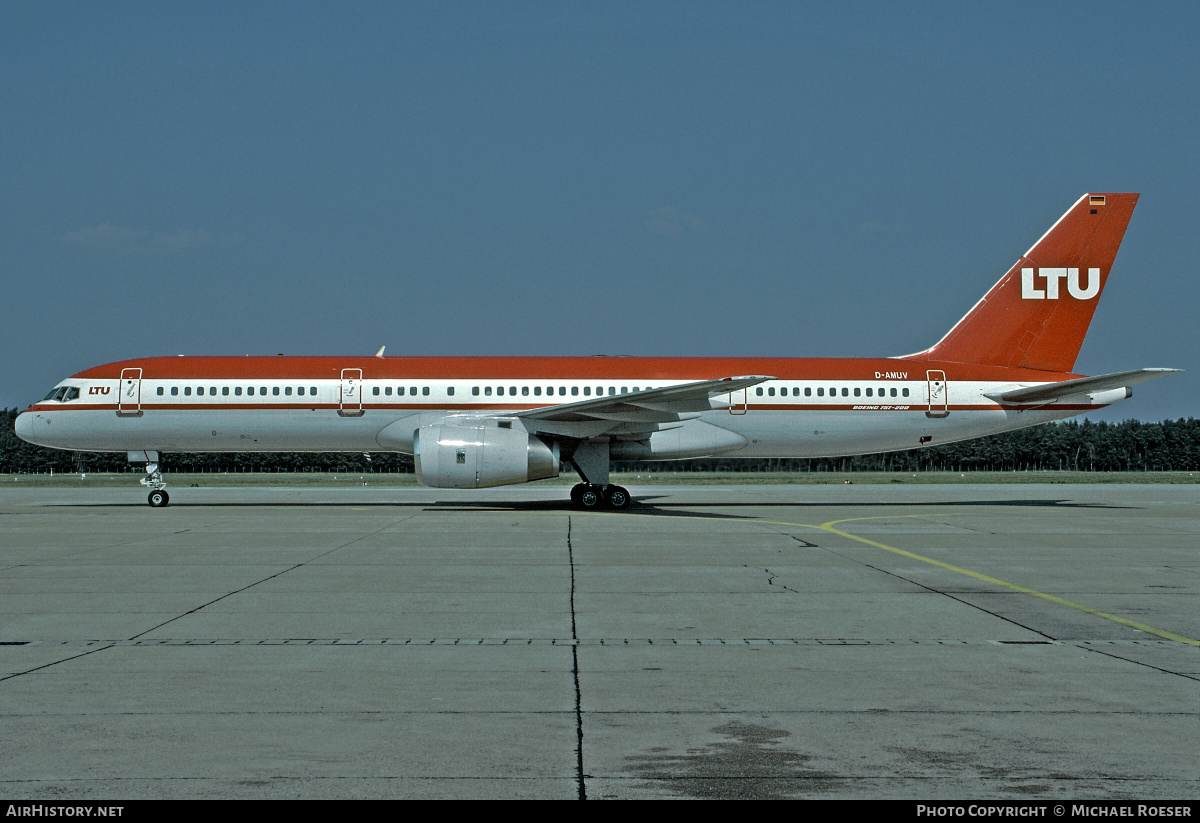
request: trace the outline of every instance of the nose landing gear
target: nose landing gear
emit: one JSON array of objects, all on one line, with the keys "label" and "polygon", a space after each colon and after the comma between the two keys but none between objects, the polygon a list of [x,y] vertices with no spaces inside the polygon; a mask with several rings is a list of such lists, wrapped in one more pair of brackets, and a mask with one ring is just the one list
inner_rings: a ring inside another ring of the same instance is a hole
[{"label": "nose landing gear", "polygon": [[151,489],[148,495],[149,506],[158,508],[167,506],[169,502],[169,495],[165,490],[166,484],[163,478],[157,462],[147,462],[146,469],[147,475],[139,482]]}]

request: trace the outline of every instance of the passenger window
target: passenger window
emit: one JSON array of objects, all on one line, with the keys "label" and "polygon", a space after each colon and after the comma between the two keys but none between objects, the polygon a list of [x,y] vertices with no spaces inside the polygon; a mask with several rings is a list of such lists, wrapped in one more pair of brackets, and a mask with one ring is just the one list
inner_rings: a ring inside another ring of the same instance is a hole
[{"label": "passenger window", "polygon": [[209,396],[216,396],[217,392],[217,390],[215,386],[213,386],[208,389]]},{"label": "passenger window", "polygon": [[760,386],[755,389],[756,396],[763,396],[763,388]]},{"label": "passenger window", "polygon": [[478,396],[480,392],[478,386],[473,386],[471,392],[472,390],[472,396]]},{"label": "passenger window", "polygon": [[597,386],[596,389],[596,396],[600,396],[604,394],[604,391],[602,386]]},{"label": "passenger window", "polygon": [[848,388],[843,387],[841,391],[843,397],[847,397],[849,393]]},{"label": "passenger window", "polygon": [[292,387],[288,386],[289,387],[285,387],[284,392],[285,396],[291,396],[292,394]]},{"label": "passenger window", "polygon": [[571,395],[574,396],[578,396],[579,392],[579,387],[577,386],[572,386],[571,389]]},{"label": "passenger window", "polygon": [[192,387],[188,386],[184,388],[184,395],[187,396],[191,396],[192,392]]},{"label": "passenger window", "polygon": [[417,394],[417,387],[413,386],[409,388],[409,395],[412,396],[416,396]]},{"label": "passenger window", "polygon": [[855,397],[860,397],[861,395],[861,388],[857,387],[855,387],[853,392]]},{"label": "passenger window", "polygon": [[527,386],[522,386],[521,389],[521,395],[524,396],[528,396],[529,394],[529,387]]},{"label": "passenger window", "polygon": [[156,394],[160,396],[164,395],[164,389],[163,387],[159,387],[158,386]]},{"label": "passenger window", "polygon": [[542,392],[542,388],[539,386],[535,386],[534,389],[534,395],[537,396],[541,396]]},{"label": "passenger window", "polygon": [[584,396],[590,396],[591,394],[591,387],[589,386],[585,386],[583,390],[584,394]]},{"label": "passenger window", "polygon": [[273,387],[272,388],[272,392],[273,396],[279,396],[280,392],[280,388],[277,386]]},{"label": "passenger window", "polygon": [[429,387],[425,386],[427,387],[422,387],[422,395],[425,396],[429,396],[430,392],[430,391]]},{"label": "passenger window", "polygon": [[873,395],[873,389],[869,387],[865,389],[865,393],[867,397],[872,397]]},{"label": "passenger window", "polygon": [[267,387],[263,386],[259,386],[259,392],[260,396],[266,396],[268,392]]},{"label": "passenger window", "polygon": [[775,389],[774,387],[770,387],[769,389],[768,387],[768,396],[775,396]]},{"label": "passenger window", "polygon": [[620,390],[620,394],[625,394],[629,391],[628,387],[622,386]]},{"label": "passenger window", "polygon": [[608,392],[609,396],[615,396],[617,392],[616,393],[616,388],[615,386],[611,386],[608,388]]},{"label": "passenger window", "polygon": [[493,391],[491,386],[486,386],[484,392],[486,397],[487,396],[491,396]]},{"label": "passenger window", "polygon": [[909,389],[907,388],[903,388],[902,390],[902,394],[905,398],[909,396]]},{"label": "passenger window", "polygon": [[451,386],[447,388],[447,395],[450,396],[454,396],[455,392],[455,387]]},{"label": "passenger window", "polygon": [[234,388],[234,392],[235,396],[241,396],[242,394],[242,387],[239,386]]},{"label": "passenger window", "polygon": [[823,397],[824,395],[824,388],[822,387],[818,387],[817,390],[817,396],[819,397]]},{"label": "passenger window", "polygon": [[558,387],[558,392],[559,396],[565,396],[566,394],[566,387],[562,386]]},{"label": "passenger window", "polygon": [[515,386],[510,386],[509,389],[509,395],[512,396],[516,396],[517,392],[517,390]]},{"label": "passenger window", "polygon": [[222,396],[229,396],[230,392],[229,387],[227,386],[223,386],[222,389]]}]

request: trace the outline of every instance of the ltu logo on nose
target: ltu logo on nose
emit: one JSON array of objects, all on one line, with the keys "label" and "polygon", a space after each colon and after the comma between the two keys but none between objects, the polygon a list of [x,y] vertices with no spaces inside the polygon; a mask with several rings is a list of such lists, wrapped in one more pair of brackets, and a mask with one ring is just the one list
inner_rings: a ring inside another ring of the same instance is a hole
[{"label": "ltu logo on nose", "polygon": [[[1100,268],[1087,268],[1088,275],[1086,288],[1080,284],[1080,270],[1076,268],[1021,268],[1022,282],[1021,299],[1059,299],[1060,282],[1066,278],[1069,295],[1077,299],[1089,299],[1098,295],[1100,288]],[[1039,289],[1035,277],[1044,278],[1044,288]]]}]

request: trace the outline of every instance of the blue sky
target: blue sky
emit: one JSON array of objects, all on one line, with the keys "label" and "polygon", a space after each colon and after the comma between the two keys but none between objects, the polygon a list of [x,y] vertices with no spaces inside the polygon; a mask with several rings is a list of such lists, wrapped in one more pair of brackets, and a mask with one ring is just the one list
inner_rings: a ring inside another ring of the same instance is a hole
[{"label": "blue sky", "polygon": [[1190,371],[1149,385],[1097,419],[1159,419],[1199,415],[1197,354],[1200,80],[1200,3],[482,3],[8,2],[0,8],[0,257],[6,290],[0,306],[0,406],[26,406],[67,374],[111,360],[162,354],[374,354],[553,354],[879,356],[917,351],[935,342],[1080,195],[1089,189],[1143,193],[1076,369],[1093,374],[1154,365]]}]

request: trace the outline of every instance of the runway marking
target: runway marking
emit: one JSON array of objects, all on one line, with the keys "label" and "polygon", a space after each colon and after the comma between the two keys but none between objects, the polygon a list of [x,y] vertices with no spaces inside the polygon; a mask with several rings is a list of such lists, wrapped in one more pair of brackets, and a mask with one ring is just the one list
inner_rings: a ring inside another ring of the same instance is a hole
[{"label": "runway marking", "polygon": [[[999,579],[863,537],[835,528],[836,524],[869,520],[888,520],[904,518],[926,518],[956,516],[947,514],[921,514],[837,519],[820,525],[766,520],[744,520],[734,521],[748,524],[785,526],[795,528],[815,529],[919,561],[984,582],[1036,597],[1172,641],[1200,648],[1199,640],[1125,618],[1031,588]],[[633,512],[594,512],[596,516],[638,517],[643,516]],[[689,515],[686,520],[707,519],[730,522],[729,518],[710,517]],[[657,516],[676,517],[667,514]]]},{"label": "runway marking", "polygon": [[[882,517],[852,518],[830,521],[815,528],[874,547],[939,567],[978,580],[1043,599],[1061,605],[1169,640],[1193,646],[1200,647],[1200,640],[1194,639],[1103,611],[1028,587],[1006,581],[888,545],[835,528],[836,524],[865,520],[892,519],[896,516]],[[917,515],[914,517],[936,517],[945,515]]]}]

